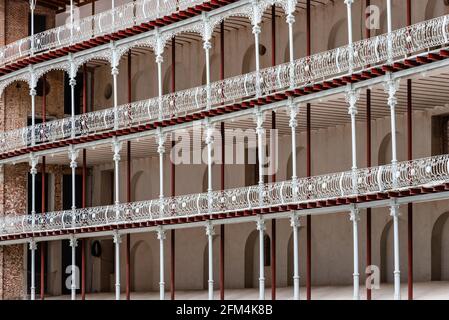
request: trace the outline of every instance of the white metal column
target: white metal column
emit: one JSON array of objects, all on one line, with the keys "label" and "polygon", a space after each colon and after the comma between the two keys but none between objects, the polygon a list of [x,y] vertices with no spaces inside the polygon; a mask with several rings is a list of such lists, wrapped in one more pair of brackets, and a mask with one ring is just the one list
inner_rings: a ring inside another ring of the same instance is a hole
[{"label": "white metal column", "polygon": [[160,205],[160,211],[161,217],[163,214],[163,209],[164,187],[164,154],[166,150],[165,149],[165,142],[166,138],[164,133],[160,130],[159,130],[157,135],[157,139],[158,147],[157,151],[159,154],[159,179],[160,189],[159,193]]},{"label": "white metal column", "polygon": [[345,0],[344,2],[347,6],[347,20],[348,38],[348,42],[350,50],[349,55],[349,73],[351,74],[353,71],[353,49],[352,51],[353,45],[353,39],[352,18],[352,5],[354,1],[355,0]]},{"label": "white metal column", "polygon": [[72,213],[72,225],[75,226],[76,220],[76,177],[77,159],[79,154],[79,150],[76,150],[71,144],[69,151],[70,166],[71,170],[72,182],[72,207],[71,205]]},{"label": "white metal column", "polygon": [[256,95],[257,97],[261,96],[261,91],[260,84],[261,86],[260,75],[260,63],[259,40],[259,34],[261,33],[261,29],[260,25],[261,21],[261,11],[259,7],[258,6],[258,1],[256,0],[252,0],[253,15],[252,26],[252,32],[254,36],[255,44],[255,56],[256,78]]},{"label": "white metal column", "polygon": [[34,37],[35,33],[34,24],[34,13],[36,5],[37,0],[30,0],[29,2],[30,6],[31,26],[31,55],[34,55],[35,47],[35,41]]},{"label": "white metal column", "polygon": [[[298,178],[297,173],[297,166],[296,141],[296,137],[297,119],[296,119],[298,112],[299,114],[299,109],[298,105],[293,104],[293,102],[289,100],[290,110],[290,116],[289,125],[291,129],[291,137],[292,159],[292,178],[291,176],[292,181],[296,184]],[[289,178],[291,177],[286,177]]]},{"label": "white metal column", "polygon": [[289,48],[289,61],[291,65],[290,68],[290,87],[293,88],[294,86],[295,81],[294,76],[294,66],[293,68],[294,60],[294,34],[293,25],[295,22],[295,18],[293,13],[295,12],[295,7],[296,1],[292,0],[288,0],[288,12],[286,18],[286,22],[288,25]]},{"label": "white metal column", "polygon": [[354,192],[355,194],[357,191],[357,177],[356,173],[357,169],[357,141],[356,136],[357,138],[356,127],[356,116],[358,112],[357,107],[357,101],[359,97],[359,91],[354,90],[349,85],[346,95],[346,101],[349,105],[348,109],[348,113],[351,119],[351,145],[352,165],[351,169],[353,175],[352,180]]},{"label": "white metal column", "polygon": [[111,74],[113,78],[113,98],[114,118],[114,129],[118,129],[119,124],[118,105],[118,78],[119,72],[118,65],[118,61],[116,61],[116,53],[114,48],[113,51],[113,55],[115,56],[111,71]]},{"label": "white metal column", "polygon": [[209,222],[206,226],[206,233],[208,240],[208,271],[209,275],[208,284],[208,299],[213,301],[214,297],[214,287],[213,266],[213,237],[215,234],[214,226]]},{"label": "white metal column", "polygon": [[31,251],[31,277],[30,292],[31,300],[35,300],[35,293],[36,289],[35,282],[35,252],[37,248],[34,238],[30,240],[29,244],[29,248]]},{"label": "white metal column", "polygon": [[295,211],[291,218],[291,226],[293,230],[293,267],[293,279],[294,293],[293,300],[300,300],[300,284],[299,261],[299,245],[298,243],[299,239],[298,232],[299,234],[300,221],[299,214],[298,216]]},{"label": "white metal column", "polygon": [[71,300],[76,300],[77,279],[78,276],[76,270],[76,255],[77,239],[72,235],[70,239],[71,255]]},{"label": "white metal column", "polygon": [[165,298],[165,285],[164,264],[164,241],[166,238],[166,231],[160,227],[157,232],[157,237],[160,243],[160,280],[159,284],[160,288],[160,300],[164,300]]},{"label": "white metal column", "polygon": [[207,146],[207,151],[208,159],[207,157],[208,164],[207,162],[208,170],[208,207],[209,213],[211,213],[212,207],[212,193],[213,189],[212,180],[212,150],[214,141],[213,136],[214,128],[212,124],[207,120],[206,125],[206,137],[205,142]]},{"label": "white metal column", "polygon": [[401,300],[401,292],[400,267],[399,244],[399,215],[400,215],[399,211],[399,207],[393,199],[392,204],[390,208],[390,213],[393,219],[393,225],[394,247],[394,300]]},{"label": "white metal column", "polygon": [[158,28],[156,28],[156,51],[155,49],[156,58],[155,60],[157,64],[158,82],[158,86],[159,108],[159,120],[162,121],[163,117],[163,106],[162,99],[163,91],[162,70],[163,56],[164,48],[164,44],[162,39],[159,33]]},{"label": "white metal column", "polygon": [[36,110],[36,100],[37,90],[36,92],[37,81],[35,73],[32,67],[30,67],[30,74],[31,78],[30,85],[30,91],[29,93],[31,97],[31,124],[32,128],[31,137],[31,145],[34,146],[35,144],[35,130]]},{"label": "white metal column", "polygon": [[77,69],[72,60],[71,62],[71,68],[69,78],[69,83],[71,91],[71,137],[74,138],[75,136],[76,131],[75,124],[75,91],[76,81]]},{"label": "white metal column", "polygon": [[37,168],[38,160],[39,158],[32,153],[30,155],[30,172],[32,180],[31,184],[32,184],[31,208],[32,225],[32,229],[34,230],[36,217],[36,208],[35,204],[36,194],[36,180]]},{"label": "white metal column", "polygon": [[120,295],[121,291],[120,286],[120,251],[121,235],[117,232],[119,231],[115,231],[113,235],[113,241],[115,245],[115,298],[116,300],[120,300]]},{"label": "white metal column", "polygon": [[[397,161],[398,163],[397,154],[396,119],[395,109],[397,104],[396,92],[399,88],[399,80],[392,79],[390,73],[390,78],[385,85],[385,91],[388,95],[388,105],[390,109],[391,131],[392,156],[391,162],[393,166],[394,171],[396,171]],[[396,180],[395,176],[392,180]]]},{"label": "white metal column", "polygon": [[353,226],[353,261],[354,265],[353,282],[353,300],[360,300],[360,287],[359,276],[360,278],[359,269],[359,255],[358,250],[359,252],[358,241],[358,221],[360,220],[359,211],[354,204],[351,208],[350,217],[351,222],[352,220]]},{"label": "white metal column", "polygon": [[264,300],[265,298],[265,287],[264,266],[264,232],[266,228],[265,223],[265,222],[261,216],[257,221],[257,229],[259,232],[259,300]]},{"label": "white metal column", "polygon": [[118,222],[120,215],[120,213],[118,207],[120,203],[120,162],[121,158],[120,156],[120,152],[122,148],[122,142],[119,142],[115,136],[113,139],[112,148],[114,153],[113,158],[114,163],[115,181],[114,185],[115,189],[115,198],[116,214],[116,218]]},{"label": "white metal column", "polygon": [[209,22],[205,15],[204,11],[203,13],[203,21],[204,25],[203,36],[203,47],[205,51],[206,69],[206,75],[207,97],[207,109],[210,109],[211,105],[211,90],[210,83],[211,85],[210,72],[210,50],[212,46],[210,41],[211,37],[211,32]]},{"label": "white metal column", "polygon": [[257,125],[256,128],[258,147],[259,174],[258,181],[259,187],[263,187],[264,183],[264,152],[265,154],[264,145],[264,138],[265,130],[263,126],[264,120],[264,116],[263,112],[258,109],[256,112],[256,121]]},{"label": "white metal column", "polygon": [[387,0],[387,22],[388,42],[388,63],[391,64],[393,63],[392,50],[392,39],[391,35],[392,29],[392,5],[391,0]]}]

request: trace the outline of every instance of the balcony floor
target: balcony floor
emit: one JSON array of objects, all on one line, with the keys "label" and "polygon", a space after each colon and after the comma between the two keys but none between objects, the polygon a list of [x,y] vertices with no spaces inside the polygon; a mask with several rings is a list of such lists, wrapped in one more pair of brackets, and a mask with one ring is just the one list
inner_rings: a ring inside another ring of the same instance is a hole
[{"label": "balcony floor", "polygon": [[[415,300],[449,300],[449,281],[441,281],[439,282],[423,282],[414,284],[414,296]],[[325,286],[321,287],[312,287],[312,298],[315,300],[352,300],[352,286]],[[226,289],[225,294],[227,300],[258,300],[258,289]],[[203,290],[192,290],[190,291],[176,291],[176,299],[183,300],[207,300],[207,291]],[[373,290],[372,295],[373,300],[393,300],[393,284],[382,284],[380,290]],[[156,300],[160,297],[158,292],[137,292],[131,294],[131,300]],[[277,299],[282,300],[292,300],[292,287],[277,288]],[[93,294],[86,294],[86,300],[109,300],[114,299],[114,293],[97,293]],[[407,283],[402,283],[401,291],[402,293],[402,299],[407,299]],[[63,296],[48,297],[47,300],[67,300],[71,297],[67,295]],[[266,288],[266,298],[268,301],[271,297],[271,288]],[[305,300],[305,287],[301,286],[301,299]],[[366,298],[365,291],[361,286],[361,296],[362,300]],[[215,291],[215,298],[218,299],[219,295],[219,291]],[[170,296],[168,291],[166,296],[168,300]],[[122,293],[122,299],[126,298]],[[80,300],[80,295],[76,297]]]}]

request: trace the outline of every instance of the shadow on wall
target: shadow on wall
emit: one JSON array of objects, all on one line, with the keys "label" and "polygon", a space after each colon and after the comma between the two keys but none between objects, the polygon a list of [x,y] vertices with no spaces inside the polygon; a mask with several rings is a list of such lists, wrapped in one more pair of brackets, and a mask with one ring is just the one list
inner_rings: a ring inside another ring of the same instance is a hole
[{"label": "shadow on wall", "polygon": [[[247,239],[245,246],[245,263],[244,288],[257,288],[259,285],[258,279],[259,277],[259,230],[253,230]],[[264,236],[264,260],[265,286],[270,288],[271,282],[271,241],[269,236],[266,233]]]}]

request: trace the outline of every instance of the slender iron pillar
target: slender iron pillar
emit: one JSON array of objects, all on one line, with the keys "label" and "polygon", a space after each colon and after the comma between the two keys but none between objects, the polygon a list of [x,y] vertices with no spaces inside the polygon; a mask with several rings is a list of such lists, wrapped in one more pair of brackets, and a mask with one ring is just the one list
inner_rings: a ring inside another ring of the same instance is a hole
[{"label": "slender iron pillar", "polygon": [[299,237],[298,232],[299,234],[300,221],[299,216],[295,213],[291,218],[291,226],[293,230],[293,265],[294,263],[293,270],[294,272],[293,277],[294,293],[293,300],[300,300],[300,284],[299,261]]},{"label": "slender iron pillar", "polygon": [[259,300],[265,300],[265,286],[264,265],[264,233],[266,228],[265,223],[265,222],[261,216],[257,222],[257,229],[259,232]]},{"label": "slender iron pillar", "polygon": [[[413,301],[413,203],[409,203],[408,206],[408,268],[408,299]],[[412,80],[408,78],[407,83],[407,146],[408,160],[412,160],[413,156],[413,141],[412,128],[413,124],[412,111]],[[412,22],[412,11],[411,0],[407,0],[407,25],[410,26]]]},{"label": "slender iron pillar", "polygon": [[164,300],[165,298],[165,285],[164,264],[164,241],[166,238],[166,233],[164,229],[160,228],[157,232],[157,237],[160,243],[160,280],[159,284],[160,288],[160,300]]},{"label": "slender iron pillar", "polygon": [[78,277],[76,270],[76,254],[77,240],[74,235],[70,238],[71,256],[71,300],[76,300],[77,279]]},{"label": "slender iron pillar", "polygon": [[[40,271],[41,269],[40,278],[40,299],[44,301],[45,295],[45,253],[47,246],[47,242],[41,242],[40,261]],[[41,180],[42,181],[41,188],[42,192],[41,199],[41,211],[42,215],[45,215],[46,209],[46,187],[45,189],[46,183],[46,157],[44,156],[42,157],[41,172],[42,175]],[[46,90],[47,92],[46,83],[46,75],[43,75],[43,85],[42,108],[42,123],[44,124],[46,121]]]},{"label": "slender iron pillar", "polygon": [[[311,271],[312,273],[311,265],[312,249],[311,242],[312,220],[310,215],[307,215],[306,220],[306,248],[307,246],[306,255],[306,292],[307,300],[311,300]],[[307,176],[310,177],[311,175],[311,105],[307,103],[307,134],[306,132],[307,139],[306,150],[307,156],[306,160],[307,172]],[[311,0],[307,0],[306,5],[306,22],[307,56],[311,56]]]},{"label": "slender iron pillar", "polygon": [[37,248],[34,238],[30,240],[29,244],[29,248],[31,251],[31,275],[30,294],[31,300],[35,300],[35,252]]},{"label": "slender iron pillar", "polygon": [[[125,269],[126,275],[126,300],[130,300],[131,288],[130,289],[131,273],[130,248],[131,236],[129,232],[126,236],[126,271]],[[132,145],[131,141],[127,141],[127,201],[128,203],[132,201],[131,196],[131,157]],[[132,84],[131,80],[132,72],[132,54],[131,50],[128,51],[127,68],[127,74],[128,96],[128,103],[132,103]]]},{"label": "slender iron pillar", "polygon": [[[366,150],[367,168],[371,167],[371,103],[371,90],[367,88],[366,93]],[[372,242],[371,244],[372,225],[371,208],[367,208],[366,211],[366,267],[371,266],[372,262]],[[366,294],[367,300],[371,300],[372,296],[372,291],[368,285],[366,289]],[[365,28],[365,38],[369,39],[371,36],[370,28]],[[370,0],[366,0],[365,6],[366,8],[370,6]],[[365,18],[368,19],[370,14],[367,12]],[[371,273],[366,273],[367,278]]]},{"label": "slender iron pillar", "polygon": [[214,226],[210,223],[209,222],[206,226],[206,233],[208,240],[208,272],[209,276],[208,283],[208,299],[213,301],[214,297],[214,287],[213,266],[213,237],[215,234]]},{"label": "slender iron pillar", "polygon": [[113,236],[113,240],[115,247],[115,300],[120,300],[120,290],[121,292],[120,285],[120,251],[121,235],[116,231]]},{"label": "slender iron pillar", "polygon": [[[176,232],[173,228],[171,231],[171,257],[170,280],[170,290],[171,300],[175,300],[175,275],[176,267],[175,269],[176,245],[175,241],[176,239]],[[172,42],[172,48],[171,63],[172,67],[171,72],[171,93],[175,92],[176,88],[176,41],[174,36]],[[176,178],[176,168],[174,162],[171,162],[171,195],[173,198],[176,194],[176,184],[175,186]],[[172,140],[172,149],[175,145],[175,141]]]},{"label": "slender iron pillar", "polygon": [[[225,291],[224,287],[225,283],[225,270],[224,266],[225,262],[225,245],[224,247],[225,239],[225,225],[221,223],[220,228],[220,266],[219,270],[220,286],[220,299],[223,300],[225,299]],[[225,127],[225,123],[221,122],[222,153],[221,174],[221,190],[225,190]],[[224,80],[224,21],[222,21],[220,25],[220,80]]]},{"label": "slender iron pillar", "polygon": [[[272,300],[276,300],[276,219],[272,219],[271,250],[271,290]],[[272,54],[271,53],[272,60],[272,66],[276,66],[276,18],[275,5],[272,5],[271,10],[271,22]],[[272,110],[272,125],[273,133],[276,128],[276,112]],[[273,173],[272,178],[272,182],[276,182],[276,173]],[[276,164],[272,167],[276,168]],[[273,159],[277,159],[274,156]]]},{"label": "slender iron pillar", "polygon": [[353,262],[354,266],[353,281],[353,300],[360,300],[359,267],[359,255],[358,250],[359,252],[358,241],[358,222],[360,219],[359,215],[359,211],[354,205],[351,209],[350,218],[353,224]]},{"label": "slender iron pillar", "polygon": [[[85,300],[86,286],[86,281],[85,277],[86,273],[86,254],[85,250],[87,239],[81,239],[81,296],[81,300]],[[85,148],[82,151],[82,208],[86,208],[86,192],[87,180],[87,153]],[[85,63],[83,66],[83,107],[82,112],[85,113],[87,112],[87,80],[88,82],[87,73],[87,66]]]}]

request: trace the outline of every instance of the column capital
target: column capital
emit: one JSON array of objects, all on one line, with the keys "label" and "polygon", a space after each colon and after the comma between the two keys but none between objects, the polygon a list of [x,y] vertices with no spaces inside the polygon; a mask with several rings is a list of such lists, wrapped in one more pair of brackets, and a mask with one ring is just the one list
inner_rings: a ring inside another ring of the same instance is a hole
[{"label": "column capital", "polygon": [[113,160],[116,161],[120,161],[120,153],[122,149],[123,144],[122,142],[117,140],[118,139],[114,139],[112,143],[112,150],[114,154],[113,156]]},{"label": "column capital", "polygon": [[346,93],[346,103],[350,104],[349,105],[348,110],[348,114],[352,115],[356,115],[358,113],[357,106],[357,102],[360,96],[360,90],[356,90],[351,87],[349,87]]},{"label": "column capital", "polygon": [[30,8],[30,9],[34,11],[35,9],[37,0],[29,0]]},{"label": "column capital", "polygon": [[121,241],[121,236],[118,231],[115,231],[113,234],[113,243],[116,244],[120,244],[122,240]]},{"label": "column capital", "polygon": [[390,207],[390,216],[394,218],[397,217],[399,217],[401,215],[399,211],[399,205],[395,203],[397,202],[392,202],[391,206]]},{"label": "column capital", "polygon": [[69,242],[70,247],[75,248],[78,246],[78,241],[76,237],[75,236],[71,236],[70,239],[70,244]]},{"label": "column capital", "polygon": [[213,224],[209,222],[209,223],[206,224],[206,235],[209,236],[214,236],[215,234],[215,229]]},{"label": "column capital", "polygon": [[209,145],[214,143],[214,136],[213,138],[214,130],[215,130],[214,125],[209,122],[207,122],[205,126],[206,136],[205,141],[206,145]]},{"label": "column capital", "polygon": [[293,227],[297,228],[301,226],[300,216],[296,213],[292,215],[290,219],[290,226]]},{"label": "column capital", "polygon": [[359,209],[355,206],[354,205],[351,207],[350,214],[350,221],[351,221],[355,222],[360,220],[360,214]]},{"label": "column capital", "polygon": [[37,244],[35,240],[34,239],[30,239],[29,242],[29,250],[33,250],[33,251],[37,249]]},{"label": "column capital", "polygon": [[69,85],[73,87],[76,86],[77,81],[76,80],[74,77],[71,77],[69,80]]},{"label": "column capital", "polygon": [[160,155],[165,153],[166,150],[165,149],[166,136],[165,135],[163,132],[159,131],[156,137],[158,145],[157,151]]},{"label": "column capital", "polygon": [[255,111],[256,132],[258,134],[263,134],[264,132],[263,124],[264,122],[264,113],[259,109]]},{"label": "column capital", "polygon": [[157,233],[157,239],[160,240],[165,240],[166,238],[166,231],[162,228],[158,228]]},{"label": "column capital", "polygon": [[354,0],[344,0],[344,3],[349,6],[353,4]]},{"label": "column capital", "polygon": [[389,108],[393,108],[397,105],[397,101],[396,94],[399,88],[400,83],[400,79],[394,79],[390,77],[388,81],[384,83],[384,90],[388,95],[388,105],[391,107]]},{"label": "column capital", "polygon": [[39,157],[32,153],[31,155],[30,153],[30,158],[29,163],[31,167],[30,172],[32,174],[37,174],[37,167],[36,169],[39,159]]},{"label": "column capital", "polygon": [[297,120],[296,118],[299,112],[300,108],[298,104],[293,104],[293,102],[290,106],[290,114],[289,127],[292,128],[292,129],[297,127]]},{"label": "column capital", "polygon": [[75,149],[72,145],[68,153],[69,154],[69,158],[71,162],[70,163],[70,167],[73,169],[77,167],[77,163],[76,161],[78,157],[79,153],[79,150]]},{"label": "column capital", "polygon": [[257,225],[257,230],[260,231],[265,231],[266,229],[265,221],[264,219],[260,217],[257,221],[256,223]]}]

